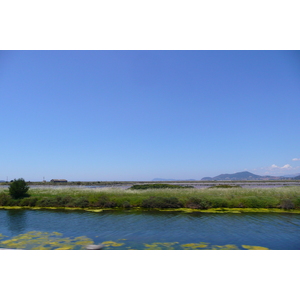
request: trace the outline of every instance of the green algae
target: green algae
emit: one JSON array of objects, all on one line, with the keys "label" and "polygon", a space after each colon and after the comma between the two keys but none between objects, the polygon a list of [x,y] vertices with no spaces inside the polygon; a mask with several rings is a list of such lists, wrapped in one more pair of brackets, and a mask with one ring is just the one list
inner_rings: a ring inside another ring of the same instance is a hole
[{"label": "green algae", "polygon": [[244,248],[250,250],[270,250],[269,248],[258,246],[243,245],[241,246]]},{"label": "green algae", "polygon": [[124,245],[124,243],[119,243],[112,241],[105,241],[101,243],[106,246],[107,250],[108,249],[111,247],[120,247]]},{"label": "green algae", "polygon": [[157,242],[156,243],[148,244],[144,244],[145,248],[146,246],[145,250],[174,250],[174,245],[178,244],[178,242],[171,242],[167,243]]},{"label": "green algae", "polygon": [[240,250],[236,245],[230,244],[226,244],[228,245],[214,245],[210,248],[213,250]]},{"label": "green algae", "polygon": [[[15,236],[5,240],[3,239],[8,237],[0,234],[0,248],[19,249],[42,250],[85,250],[87,245],[94,244],[93,240],[84,236],[69,238],[71,237],[63,237],[63,234],[58,232],[50,232],[52,233],[37,231],[32,231]],[[147,250],[173,250],[177,249],[190,250],[241,250],[245,249],[250,250],[269,250],[268,248],[260,246],[245,245],[241,245],[242,249],[241,249],[236,245],[229,244],[225,245],[211,245],[205,242],[181,244],[181,245],[177,242],[155,242],[150,244],[144,243],[142,249]],[[119,239],[116,241],[105,241],[101,243],[105,246],[105,249],[110,250],[120,247],[125,250],[134,250],[141,249],[139,245],[130,244],[125,245],[126,239]]]},{"label": "green algae", "polygon": [[63,235],[57,232],[48,233],[48,232],[31,231],[26,233],[18,235],[9,239],[0,242],[0,247],[9,248],[20,249],[43,250],[52,250],[75,249],[84,249],[86,245],[95,243],[92,240],[84,236],[72,238],[66,237],[62,237]]},{"label": "green algae", "polygon": [[182,248],[186,250],[195,250],[200,249],[207,248],[209,244],[207,243],[202,242],[200,243],[195,243],[185,244],[181,245]]},{"label": "green algae", "polygon": [[0,239],[2,239],[6,237],[8,237],[0,233]]},{"label": "green algae", "polygon": [[184,244],[180,246],[185,250],[198,250],[202,249],[209,250],[240,250],[238,247],[238,246],[232,244],[222,245],[210,245],[209,243],[199,242],[201,243],[196,243]]},{"label": "green algae", "polygon": [[[182,248],[186,250],[198,250],[202,249],[207,250],[243,250],[238,247],[238,246],[233,244],[219,245],[211,245],[208,243],[200,242],[202,243],[197,243],[185,244],[181,245]],[[243,245],[241,246],[245,249],[252,250],[269,250],[269,248],[258,246],[253,246]]]},{"label": "green algae", "polygon": [[73,246],[69,245],[70,246],[64,245],[66,246],[63,246],[59,248],[53,249],[56,250],[73,250],[74,249]]},{"label": "green algae", "polygon": [[24,209],[24,207],[22,206],[0,206],[0,209]]}]

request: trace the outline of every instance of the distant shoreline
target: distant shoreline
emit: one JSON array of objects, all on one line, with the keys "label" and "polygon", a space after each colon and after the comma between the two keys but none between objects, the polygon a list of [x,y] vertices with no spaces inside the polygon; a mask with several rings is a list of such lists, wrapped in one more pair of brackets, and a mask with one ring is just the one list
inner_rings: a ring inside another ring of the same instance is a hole
[{"label": "distant shoreline", "polygon": [[[261,185],[286,185],[290,184],[295,185],[300,185],[300,180],[288,179],[284,180],[207,180],[179,181],[75,181],[61,182],[57,183],[48,181],[49,182],[35,181],[37,182],[26,181],[29,186],[120,186],[124,185],[145,184],[161,183],[176,184],[186,184],[195,186],[212,186],[222,184],[231,184],[254,185],[252,184]],[[0,186],[8,186],[11,182],[0,182]]]}]

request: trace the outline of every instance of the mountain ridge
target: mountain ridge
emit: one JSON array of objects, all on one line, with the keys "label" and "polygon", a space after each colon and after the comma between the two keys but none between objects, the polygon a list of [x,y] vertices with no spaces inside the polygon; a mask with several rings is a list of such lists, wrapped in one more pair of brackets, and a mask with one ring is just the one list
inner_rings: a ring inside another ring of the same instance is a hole
[{"label": "mountain ridge", "polygon": [[169,179],[159,178],[155,178],[151,180],[154,181],[195,181],[195,179]]},{"label": "mountain ridge", "polygon": [[[282,175],[283,176],[260,175],[259,175],[252,173],[248,171],[241,171],[243,172],[238,172],[230,174],[221,174],[217,176],[213,177],[204,177],[200,180],[203,181],[209,181],[236,180],[299,180],[300,178],[299,172],[298,174]],[[198,181],[195,179],[169,179],[159,178],[155,178],[151,180],[154,181]]]},{"label": "mountain ridge", "polygon": [[242,171],[244,172],[239,172],[231,174],[221,174],[217,176],[213,177],[204,177],[200,180],[270,180],[287,179],[287,178],[280,176],[265,176],[257,175],[247,171]]}]

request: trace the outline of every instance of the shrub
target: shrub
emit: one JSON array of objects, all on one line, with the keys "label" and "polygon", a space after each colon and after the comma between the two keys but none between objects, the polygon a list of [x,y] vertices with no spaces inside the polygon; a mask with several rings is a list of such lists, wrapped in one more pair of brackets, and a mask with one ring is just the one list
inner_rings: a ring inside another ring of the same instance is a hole
[{"label": "shrub", "polygon": [[254,208],[260,208],[264,207],[264,203],[256,196],[245,196],[247,197],[242,197],[239,199],[240,201],[239,207]]},{"label": "shrub", "polygon": [[277,207],[279,203],[279,199],[271,196],[260,196],[259,199],[261,201],[262,205],[262,207],[267,208],[275,208]]},{"label": "shrub", "polygon": [[11,199],[13,198],[9,199],[6,203],[6,206],[19,206],[20,205],[20,201],[22,200],[18,199]]},{"label": "shrub", "polygon": [[11,200],[11,196],[7,194],[3,193],[1,193],[0,196],[0,204],[1,206],[5,206],[8,205],[8,204]]},{"label": "shrub", "polygon": [[203,198],[200,198],[192,197],[187,200],[186,205],[187,208],[198,209],[202,209],[204,210],[210,208],[212,206],[211,202]]},{"label": "shrub", "polygon": [[20,202],[20,206],[29,206],[31,207],[35,206],[38,199],[36,198],[24,198],[26,199],[22,199]]},{"label": "shrub", "polygon": [[90,205],[91,205],[95,207],[106,208],[112,208],[117,206],[116,202],[110,200],[108,196],[106,195],[100,195],[98,198],[90,200]]},{"label": "shrub", "polygon": [[28,193],[29,187],[23,178],[18,178],[20,179],[14,179],[10,184],[9,189],[9,193],[13,199],[18,199],[23,198],[28,196],[27,191]]},{"label": "shrub", "polygon": [[293,202],[291,201],[293,200],[288,199],[284,199],[280,201],[280,208],[288,210],[296,208],[295,207],[295,206]]},{"label": "shrub", "polygon": [[211,199],[211,204],[213,208],[219,208],[228,207],[228,200],[221,198],[215,198]]},{"label": "shrub", "polygon": [[175,197],[157,197],[153,196],[143,200],[141,204],[141,207],[146,208],[179,208],[183,206],[181,202]]},{"label": "shrub", "polygon": [[28,199],[29,201],[28,200],[28,205],[31,207],[35,206],[38,200],[37,198],[32,198]]},{"label": "shrub", "polygon": [[72,198],[69,196],[62,197],[60,196],[56,196],[55,201],[55,205],[59,207],[64,207],[70,202],[72,202]]},{"label": "shrub", "polygon": [[123,208],[127,209],[131,208],[131,206],[129,202],[128,201],[124,201],[122,205]]},{"label": "shrub", "polygon": [[57,201],[56,199],[58,205],[64,206],[67,207],[73,207],[73,204],[74,198],[73,198],[70,196],[66,196],[62,197],[57,197]]},{"label": "shrub", "polygon": [[43,198],[37,201],[36,205],[42,207],[52,207],[53,205],[53,199],[47,197],[43,197]]},{"label": "shrub", "polygon": [[299,209],[300,207],[300,196],[298,199],[297,197],[294,201],[295,208]]},{"label": "shrub", "polygon": [[82,197],[80,198],[76,198],[73,202],[74,207],[78,207],[85,208],[89,206],[89,202],[86,198]]}]

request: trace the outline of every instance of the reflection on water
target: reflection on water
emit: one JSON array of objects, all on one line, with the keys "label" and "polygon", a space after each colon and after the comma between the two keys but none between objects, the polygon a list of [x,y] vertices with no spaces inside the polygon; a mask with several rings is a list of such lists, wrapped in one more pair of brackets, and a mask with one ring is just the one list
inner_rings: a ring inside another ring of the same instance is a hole
[{"label": "reflection on water", "polygon": [[147,211],[109,211],[97,212],[53,210],[27,210],[0,210],[0,234],[2,234],[2,241],[0,247],[32,249],[84,249],[87,244],[96,244],[103,243],[107,249],[179,249],[200,250],[217,249],[238,249],[242,250],[249,249],[300,249],[300,215],[284,213],[247,213],[235,214],[229,213],[217,214]]},{"label": "reflection on water", "polygon": [[26,212],[23,210],[15,209],[11,209],[13,210],[7,210],[6,218],[7,222],[8,229],[13,233],[11,234],[17,234],[21,233],[24,228],[26,228]]}]

